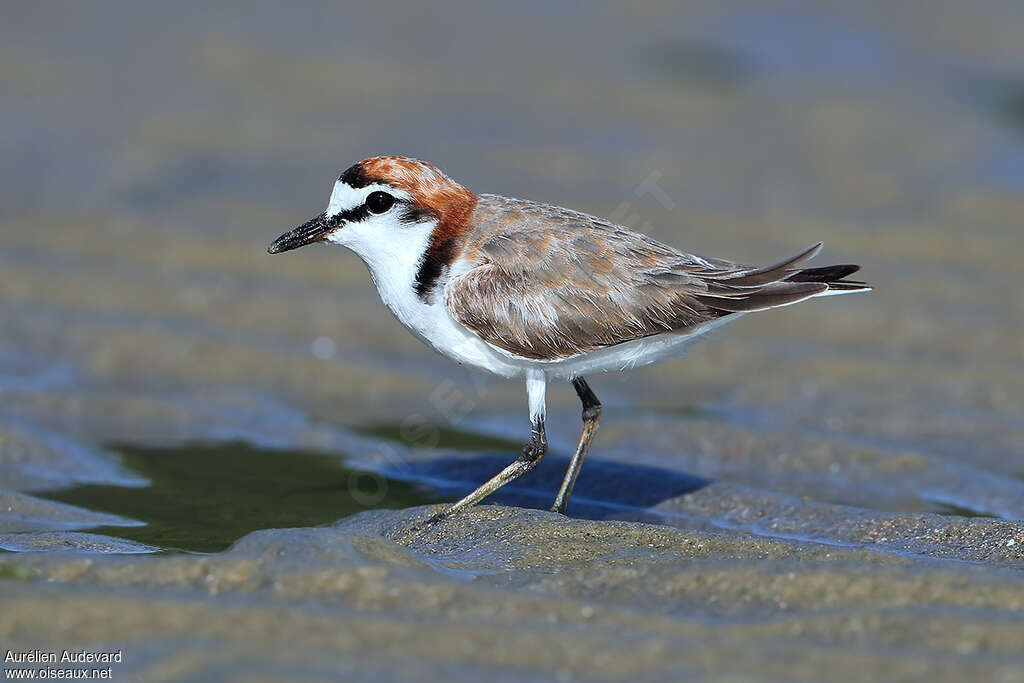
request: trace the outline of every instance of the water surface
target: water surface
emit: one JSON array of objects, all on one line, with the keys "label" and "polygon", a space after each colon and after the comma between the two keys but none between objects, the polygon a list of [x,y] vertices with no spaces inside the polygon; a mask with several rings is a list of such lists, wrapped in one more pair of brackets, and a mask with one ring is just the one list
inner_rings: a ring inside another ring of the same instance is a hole
[{"label": "water surface", "polygon": [[151,483],[143,487],[88,484],[44,494],[40,497],[141,521],[145,526],[97,527],[91,530],[173,551],[217,552],[224,549],[246,534],[259,529],[315,526],[329,523],[367,509],[408,507],[440,501],[439,497],[422,486],[343,466],[337,458],[316,453],[262,449],[241,443],[193,444],[172,448],[111,447],[122,457],[125,466]]}]

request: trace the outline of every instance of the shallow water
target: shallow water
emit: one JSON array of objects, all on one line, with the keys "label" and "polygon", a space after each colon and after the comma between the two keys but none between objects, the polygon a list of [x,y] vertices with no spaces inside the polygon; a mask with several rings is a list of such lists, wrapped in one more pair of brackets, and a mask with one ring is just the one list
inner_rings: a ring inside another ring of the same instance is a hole
[{"label": "shallow water", "polygon": [[318,526],[367,509],[412,507],[440,500],[421,486],[387,478],[376,473],[344,467],[338,460],[321,454],[262,449],[231,442],[217,445],[192,444],[171,448],[111,447],[130,471],[150,481],[146,487],[126,487],[102,484],[84,484],[39,495],[43,498],[140,521],[143,526],[101,526],[91,529],[92,533],[105,534],[168,550],[203,552],[221,552],[246,534],[259,529]]},{"label": "shallow water", "polygon": [[[0,548],[0,640],[29,647],[124,643],[128,678],[206,680],[250,673],[274,679],[384,677],[395,680],[626,676],[635,679],[836,679],[1019,680],[1024,666],[1020,569],[1024,564],[1024,116],[1024,29],[1016,2],[817,3],[813,9],[749,2],[523,3],[505,6],[441,0],[428,6],[387,2],[344,8],[314,3],[127,6],[34,5],[8,11],[0,28],[0,177]],[[359,157],[398,152],[434,161],[472,188],[552,202],[614,218],[692,252],[761,264],[824,239],[819,264],[858,262],[877,290],[745,317],[675,363],[589,380],[605,406],[602,426],[565,520],[546,514],[579,430],[579,406],[568,385],[549,388],[550,453],[539,468],[486,506],[423,536],[411,532],[429,503],[454,499],[513,459],[528,433],[523,386],[457,368],[411,338],[385,311],[356,257],[328,247],[269,257],[268,241],[322,209],[333,177]],[[48,605],[75,619],[45,620]]]}]

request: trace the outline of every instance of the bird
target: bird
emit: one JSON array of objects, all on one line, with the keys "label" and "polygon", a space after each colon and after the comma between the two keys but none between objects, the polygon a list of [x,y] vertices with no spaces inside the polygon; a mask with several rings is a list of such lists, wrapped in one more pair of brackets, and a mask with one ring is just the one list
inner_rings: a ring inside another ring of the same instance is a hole
[{"label": "bird", "polygon": [[325,211],[274,240],[267,250],[272,255],[319,242],[345,246],[363,260],[384,304],[413,335],[456,362],[503,377],[525,379],[531,433],[518,458],[480,486],[427,520],[436,523],[480,501],[537,466],[548,451],[545,428],[547,383],[553,379],[570,381],[582,405],[582,431],[551,509],[564,515],[577,478],[598,427],[603,407],[585,377],[596,373],[626,370],[682,356],[697,339],[748,313],[782,307],[817,297],[871,291],[868,283],[846,279],[861,267],[847,264],[805,269],[800,265],[820,252],[821,241],[773,265],[759,267],[683,252],[633,230],[595,216],[557,206],[493,194],[475,194],[430,163],[408,157],[388,155],[367,158],[346,169],[335,182]]}]

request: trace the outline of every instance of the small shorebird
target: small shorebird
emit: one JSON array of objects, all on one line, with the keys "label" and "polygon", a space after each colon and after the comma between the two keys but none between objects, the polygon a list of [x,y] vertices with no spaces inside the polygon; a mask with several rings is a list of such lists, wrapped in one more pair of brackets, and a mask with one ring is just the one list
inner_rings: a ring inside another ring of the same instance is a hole
[{"label": "small shorebird", "polygon": [[532,432],[521,456],[483,485],[430,519],[435,522],[479,501],[536,466],[548,450],[545,432],[545,389],[549,378],[569,379],[582,402],[583,430],[552,509],[563,514],[599,421],[601,405],[583,375],[631,368],[681,356],[697,338],[746,313],[784,306],[815,297],[869,291],[868,284],[845,279],[860,268],[853,264],[801,269],[798,265],[819,252],[822,242],[772,266],[756,267],[688,254],[606,220],[564,208],[490,194],[474,194],[430,164],[406,157],[378,156],[356,163],[337,178],[326,211],[275,240],[267,251],[273,254],[324,241],[348,247],[364,261],[384,303],[413,334],[453,360],[503,376],[525,378]]}]

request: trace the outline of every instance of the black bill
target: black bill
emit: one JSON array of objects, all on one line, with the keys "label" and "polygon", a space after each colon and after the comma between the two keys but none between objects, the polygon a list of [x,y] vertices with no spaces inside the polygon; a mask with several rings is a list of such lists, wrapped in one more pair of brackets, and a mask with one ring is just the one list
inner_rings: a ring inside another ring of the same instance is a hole
[{"label": "black bill", "polygon": [[328,219],[325,214],[321,214],[277,238],[268,248],[268,253],[274,254],[292,250],[316,242],[323,240],[328,233],[337,227],[336,223]]}]

